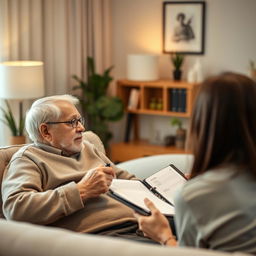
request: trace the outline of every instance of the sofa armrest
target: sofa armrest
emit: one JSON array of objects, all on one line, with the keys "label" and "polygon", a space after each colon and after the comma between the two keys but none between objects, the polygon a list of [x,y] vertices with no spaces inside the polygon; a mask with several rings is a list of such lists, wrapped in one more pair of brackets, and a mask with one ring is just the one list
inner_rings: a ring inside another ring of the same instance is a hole
[{"label": "sofa armrest", "polygon": [[[140,256],[144,255],[151,256],[215,256],[230,256],[230,253],[223,253],[215,251],[187,248],[169,247],[165,247],[157,245],[140,243],[116,238],[112,238],[104,236],[84,234],[81,234],[57,228],[41,226],[20,222],[1,220],[0,218],[0,255],[17,256],[71,256],[83,256],[87,255],[100,256],[111,256],[115,255],[124,256]],[[245,254],[236,254],[236,256],[241,256]]]},{"label": "sofa armrest", "polygon": [[163,168],[169,165],[169,164],[173,164],[184,173],[189,173],[191,169],[193,161],[193,156],[189,154],[163,154],[159,155],[156,155],[139,158],[123,162],[119,164],[117,164],[117,168],[124,169],[133,174],[137,177],[141,179],[147,178],[148,177]]}]

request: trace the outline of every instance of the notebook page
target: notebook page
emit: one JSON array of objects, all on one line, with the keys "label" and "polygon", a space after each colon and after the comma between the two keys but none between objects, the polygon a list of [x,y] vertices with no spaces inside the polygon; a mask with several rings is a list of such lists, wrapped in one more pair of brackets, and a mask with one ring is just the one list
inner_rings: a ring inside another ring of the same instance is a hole
[{"label": "notebook page", "polygon": [[152,175],[148,178],[146,180],[147,183],[151,186],[171,203],[173,204],[174,202],[174,197],[176,190],[182,186],[186,181],[186,179],[173,168],[169,166],[165,168]]},{"label": "notebook page", "polygon": [[151,200],[162,213],[168,215],[174,215],[174,207],[166,203],[160,199],[147,189],[140,181],[134,180],[113,179],[110,188],[114,193],[120,196],[126,200],[142,208],[148,212],[148,208],[145,206],[144,202],[144,198],[147,198],[146,197]]}]

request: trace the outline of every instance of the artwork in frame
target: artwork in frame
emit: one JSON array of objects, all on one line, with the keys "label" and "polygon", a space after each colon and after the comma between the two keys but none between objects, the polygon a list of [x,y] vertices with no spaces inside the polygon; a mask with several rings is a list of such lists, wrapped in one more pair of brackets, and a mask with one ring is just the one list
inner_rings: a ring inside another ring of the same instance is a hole
[{"label": "artwork in frame", "polygon": [[205,2],[201,2],[197,1],[189,2],[172,1],[168,2],[163,2],[163,53],[175,53],[173,52],[184,54],[204,54],[204,47],[205,39],[204,41],[205,31]]}]

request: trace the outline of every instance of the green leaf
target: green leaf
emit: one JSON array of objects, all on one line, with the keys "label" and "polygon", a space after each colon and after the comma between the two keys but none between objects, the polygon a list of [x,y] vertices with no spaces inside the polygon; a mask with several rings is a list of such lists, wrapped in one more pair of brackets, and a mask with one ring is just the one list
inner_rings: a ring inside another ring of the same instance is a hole
[{"label": "green leaf", "polygon": [[24,120],[21,120],[23,121],[19,123],[19,127],[17,127],[14,117],[12,113],[11,108],[7,100],[5,100],[6,107],[7,109],[2,108],[4,107],[0,107],[1,110],[3,114],[3,118],[5,119],[1,119],[2,122],[8,126],[13,136],[18,136],[23,134],[24,128]]},{"label": "green leaf", "polygon": [[182,128],[182,123],[181,119],[174,117],[176,118],[172,118],[170,122],[172,126],[177,126],[179,129]]},{"label": "green leaf", "polygon": [[111,121],[115,121],[120,120],[123,115],[124,111],[123,103],[122,102],[119,98],[115,97],[102,96],[97,102],[97,107],[100,111],[101,115],[107,120]]},{"label": "green leaf", "polygon": [[[112,66],[110,67],[104,71],[103,76],[103,77],[107,77],[105,78],[110,77],[109,74],[112,70],[114,67],[115,66]],[[112,78],[111,77],[111,79],[112,79]]]},{"label": "green leaf", "polygon": [[184,60],[184,55],[176,53],[172,53],[171,56],[171,60],[173,65],[175,69],[176,70],[180,70]]},{"label": "green leaf", "polygon": [[72,89],[73,90],[79,89],[86,90],[87,86],[88,87],[87,83],[82,80],[83,79],[78,78],[78,76],[74,75],[71,77],[79,83],[79,84],[74,86]]},{"label": "green leaf", "polygon": [[22,137],[23,133],[25,126],[25,118],[24,118],[20,120],[19,121],[19,126],[18,133],[20,137],[21,135]]},{"label": "green leaf", "polygon": [[87,128],[93,131],[100,137],[106,147],[108,142],[112,135],[109,130],[107,123],[110,121],[116,121],[121,119],[124,113],[124,109],[122,101],[117,97],[113,97],[107,96],[107,92],[109,84],[113,79],[110,74],[114,67],[112,66],[108,68],[101,74],[97,74],[95,71],[95,63],[93,57],[87,57],[87,80],[86,82],[77,76],[73,74],[72,78],[76,80],[79,83],[73,87],[73,90],[81,89],[83,94],[79,96],[80,103],[83,115],[87,117]]},{"label": "green leaf", "polygon": [[94,60],[93,58],[88,56],[87,59],[87,66],[88,76],[93,76],[95,73],[95,69]]}]

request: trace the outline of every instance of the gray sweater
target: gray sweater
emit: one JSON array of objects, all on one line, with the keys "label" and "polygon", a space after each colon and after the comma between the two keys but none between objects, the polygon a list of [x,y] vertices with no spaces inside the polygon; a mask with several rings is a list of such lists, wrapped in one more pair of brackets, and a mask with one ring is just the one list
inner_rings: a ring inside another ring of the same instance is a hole
[{"label": "gray sweater", "polygon": [[175,200],[175,221],[180,245],[185,246],[200,247],[226,251],[239,251],[251,253],[256,253],[256,202],[255,198],[256,192],[256,179],[246,171],[239,173],[233,165],[229,167],[216,170],[212,170],[189,181],[185,184],[181,191],[177,193]]},{"label": "gray sweater", "polygon": [[[102,153],[97,150],[92,144],[86,141],[83,146],[82,152],[74,157],[63,156],[60,150],[43,144],[31,144],[20,149],[12,158],[6,170],[2,185],[3,207],[3,211],[6,218],[16,220],[29,222],[46,225],[51,225],[65,228],[79,232],[96,232],[109,227],[123,223],[127,221],[135,221],[132,210],[105,194],[103,194],[97,198],[90,199],[83,203],[76,185],[87,172],[89,169],[112,162]],[[112,164],[116,173],[117,178],[130,179],[134,176],[117,168]]]}]

